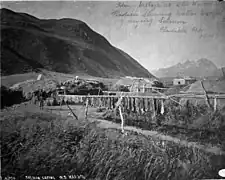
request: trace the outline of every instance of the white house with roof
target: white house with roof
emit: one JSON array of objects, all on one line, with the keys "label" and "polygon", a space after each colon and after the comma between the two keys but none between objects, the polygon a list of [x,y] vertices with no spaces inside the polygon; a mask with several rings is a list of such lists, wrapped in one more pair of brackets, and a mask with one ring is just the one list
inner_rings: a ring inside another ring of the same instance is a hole
[{"label": "white house with roof", "polygon": [[188,85],[193,83],[197,80],[196,79],[191,77],[185,76],[187,77],[177,78],[173,79],[173,85],[176,85],[174,86],[179,85]]}]

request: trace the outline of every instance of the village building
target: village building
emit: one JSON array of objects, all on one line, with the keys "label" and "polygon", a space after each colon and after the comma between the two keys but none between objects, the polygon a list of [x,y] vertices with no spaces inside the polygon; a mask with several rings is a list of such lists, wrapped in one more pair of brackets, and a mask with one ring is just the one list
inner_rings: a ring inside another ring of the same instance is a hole
[{"label": "village building", "polygon": [[179,85],[188,85],[193,83],[197,80],[195,78],[189,77],[184,77],[182,78],[177,78],[173,79],[173,84],[174,86]]},{"label": "village building", "polygon": [[145,93],[152,93],[153,91],[154,86],[156,81],[158,81],[157,79],[153,78],[143,78],[125,77],[123,78],[122,78],[118,81],[117,82],[114,86],[120,86],[120,85],[128,87],[128,88],[130,92]]}]

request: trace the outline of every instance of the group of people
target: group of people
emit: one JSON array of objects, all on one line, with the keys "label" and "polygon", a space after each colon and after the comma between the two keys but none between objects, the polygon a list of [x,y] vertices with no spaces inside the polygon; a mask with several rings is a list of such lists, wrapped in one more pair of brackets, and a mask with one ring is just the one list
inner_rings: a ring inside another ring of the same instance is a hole
[{"label": "group of people", "polygon": [[43,110],[44,106],[44,101],[46,98],[46,93],[41,89],[39,90],[38,90],[32,93],[32,98],[31,98],[33,103],[36,105],[38,103],[40,109]]},{"label": "group of people", "polygon": [[35,105],[39,104],[38,105],[41,110],[43,110],[44,106],[44,105],[49,103],[48,98],[52,99],[49,101],[52,103],[57,100],[57,95],[56,91],[51,91],[47,93],[47,92],[42,89],[40,89],[32,93],[30,100],[31,98],[31,103],[35,104]]}]

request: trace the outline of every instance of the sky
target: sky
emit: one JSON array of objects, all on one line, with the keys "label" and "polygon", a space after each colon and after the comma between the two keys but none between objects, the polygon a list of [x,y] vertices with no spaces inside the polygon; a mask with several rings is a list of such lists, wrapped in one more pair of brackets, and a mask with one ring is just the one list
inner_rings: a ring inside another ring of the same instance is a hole
[{"label": "sky", "polygon": [[95,1],[14,1],[8,2],[2,1],[1,6],[15,11],[28,13],[38,18],[45,19],[49,19],[72,18],[82,20],[92,29],[102,35],[113,45],[123,50],[134,58],[142,65],[149,70],[168,67],[187,60],[197,60],[201,58],[206,58],[214,62],[218,67],[225,66],[225,2],[216,3],[211,1],[197,2],[188,2],[184,3],[176,1],[159,1],[155,2],[143,1]]}]

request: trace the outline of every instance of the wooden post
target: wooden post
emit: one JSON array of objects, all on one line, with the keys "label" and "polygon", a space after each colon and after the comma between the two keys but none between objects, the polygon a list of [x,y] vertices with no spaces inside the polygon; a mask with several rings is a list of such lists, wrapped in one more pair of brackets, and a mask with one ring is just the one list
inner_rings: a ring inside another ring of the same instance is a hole
[{"label": "wooden post", "polygon": [[124,132],[124,120],[121,107],[122,102],[123,98],[123,93],[121,93],[121,96],[117,102],[114,109],[114,112],[116,112],[117,107],[119,110],[121,121],[121,130],[123,134]]},{"label": "wooden post", "polygon": [[202,81],[200,81],[202,87],[205,95],[205,99],[206,103],[209,108],[212,108],[210,104],[209,97],[208,96],[205,88]]},{"label": "wooden post", "polygon": [[124,132],[124,120],[121,108],[121,106],[119,106],[119,110],[121,121],[121,130],[123,134]]},{"label": "wooden post", "polygon": [[78,118],[74,112],[72,110],[68,104],[66,102],[67,106],[73,115],[76,119],[77,121],[78,119]]}]

